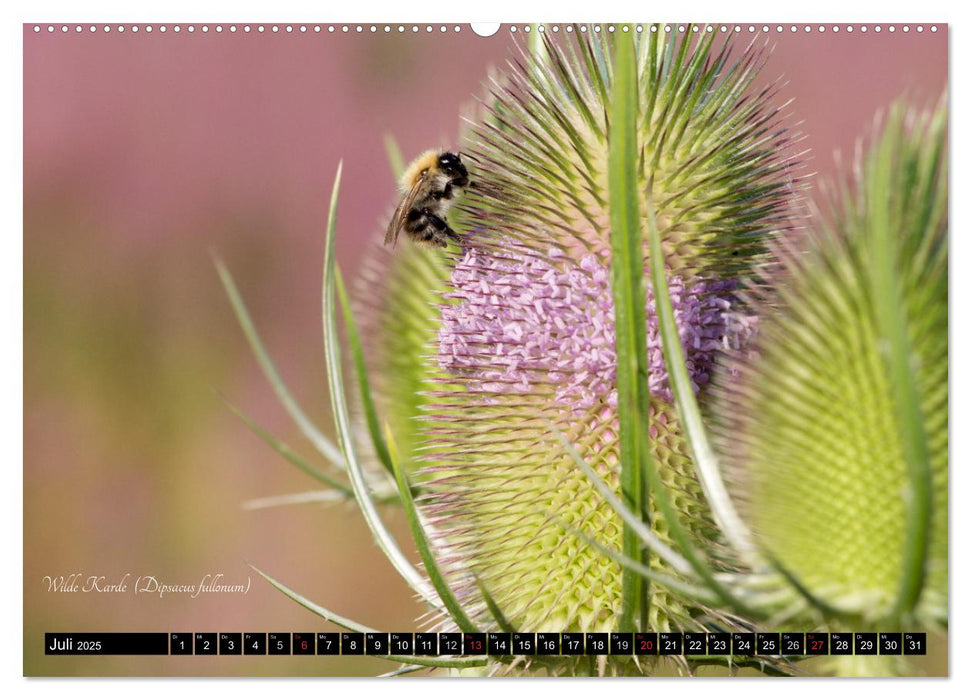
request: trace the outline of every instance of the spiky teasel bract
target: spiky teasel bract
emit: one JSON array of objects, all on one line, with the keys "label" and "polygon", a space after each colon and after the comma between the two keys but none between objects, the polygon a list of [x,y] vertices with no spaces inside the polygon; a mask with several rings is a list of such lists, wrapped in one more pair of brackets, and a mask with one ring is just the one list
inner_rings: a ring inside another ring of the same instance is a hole
[{"label": "spiky teasel bract", "polygon": [[[410,437],[422,489],[421,506],[448,581],[477,624],[495,628],[497,610],[507,625],[526,631],[614,631],[620,628],[624,569],[611,552],[621,552],[625,524],[557,439],[560,432],[617,491],[621,474],[614,318],[611,284],[611,224],[607,176],[613,71],[611,39],[591,28],[559,41],[545,39],[542,52],[523,52],[499,75],[459,150],[469,159],[473,185],[453,211],[454,225],[465,236],[440,285],[412,283],[422,259],[411,251],[402,260],[383,258],[361,290],[373,371],[382,376],[377,399],[399,425],[422,423],[418,438]],[[791,136],[783,127],[773,87],[753,84],[765,55],[758,49],[718,40],[711,31],[678,39],[655,26],[636,40],[636,187],[646,222],[648,191],[656,212],[676,321],[692,383],[703,400],[720,354],[739,351],[753,333],[754,321],[739,304],[734,291],[768,254],[768,239],[788,229],[788,209],[797,195]],[[642,254],[651,454],[659,465],[658,481],[682,516],[695,545],[730,571],[738,562],[724,545],[710,513],[674,409],[653,298],[646,280],[650,255]],[[660,630],[738,627],[738,618],[664,586],[650,585],[638,628]],[[420,404],[401,393],[385,357],[406,365],[407,385],[437,386]],[[641,512],[655,537],[672,547],[669,524],[651,499]],[[682,576],[654,552],[644,562],[661,575]],[[426,266],[422,280],[441,279],[437,261]],[[381,281],[385,294],[374,295],[374,281]],[[437,314],[429,302],[443,299]]]},{"label": "spiky teasel bract", "polygon": [[[733,481],[733,492],[760,544],[816,601],[789,617],[852,629],[889,630],[947,624],[948,311],[946,111],[942,103],[935,111],[921,114],[899,103],[891,108],[869,144],[857,155],[854,180],[845,179],[828,198],[829,205],[810,222],[806,250],[781,250],[780,267],[770,275],[762,301],[755,305],[760,319],[756,350],[719,389],[719,427],[726,471]],[[857,667],[850,656],[837,669],[845,674],[891,673],[893,668]]]}]

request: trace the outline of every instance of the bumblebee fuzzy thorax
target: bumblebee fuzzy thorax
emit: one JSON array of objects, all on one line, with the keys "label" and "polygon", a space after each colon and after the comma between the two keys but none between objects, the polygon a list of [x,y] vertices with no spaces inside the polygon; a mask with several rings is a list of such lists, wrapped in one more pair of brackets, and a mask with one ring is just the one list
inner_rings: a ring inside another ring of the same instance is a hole
[{"label": "bumblebee fuzzy thorax", "polygon": [[441,151],[431,149],[424,152],[414,159],[406,168],[401,177],[399,185],[402,194],[406,194],[417,183],[424,173],[430,173],[437,170],[439,158]]}]

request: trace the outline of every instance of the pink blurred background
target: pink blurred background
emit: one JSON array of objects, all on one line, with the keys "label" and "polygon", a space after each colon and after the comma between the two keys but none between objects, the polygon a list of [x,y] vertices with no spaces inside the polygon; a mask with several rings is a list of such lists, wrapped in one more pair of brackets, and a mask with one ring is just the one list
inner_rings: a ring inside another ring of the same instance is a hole
[{"label": "pink blurred background", "polygon": [[[61,32],[24,30],[24,638],[26,675],[375,674],[392,667],[370,659],[45,657],[41,652],[44,631],[323,631],[336,629],[271,589],[246,567],[250,561],[317,602],[380,630],[411,630],[421,610],[374,544],[354,507],[308,505],[253,511],[239,507],[248,499],[317,488],[244,428],[213,391],[225,395],[307,457],[314,455],[272,396],[239,331],[212,264],[213,251],[230,267],[283,377],[326,433],[332,434],[321,350],[320,285],[323,223],[336,164],[344,159],[337,252],[344,271],[354,273],[366,241],[378,232],[395,195],[382,137],[394,133],[407,159],[427,147],[455,145],[461,109],[482,93],[488,67],[504,65],[514,41],[506,26],[490,39],[459,31],[369,33],[263,32],[158,33]],[[774,31],[768,36],[774,47],[762,79],[786,78],[778,101],[794,98],[791,112],[814,155],[807,169],[829,177],[837,148],[848,154],[880,108],[901,95],[922,106],[933,105],[947,85],[947,32],[834,32]],[[172,583],[194,583],[207,573],[223,573],[229,583],[253,578],[250,594],[155,598],[129,595],[49,593],[42,577],[72,574],[153,574]],[[400,512],[385,513],[406,550],[412,547]]]}]

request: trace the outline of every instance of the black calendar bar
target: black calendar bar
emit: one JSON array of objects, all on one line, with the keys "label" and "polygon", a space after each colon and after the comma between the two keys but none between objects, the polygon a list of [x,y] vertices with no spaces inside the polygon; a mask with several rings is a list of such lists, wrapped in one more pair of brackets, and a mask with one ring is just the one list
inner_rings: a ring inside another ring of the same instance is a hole
[{"label": "black calendar bar", "polygon": [[587,633],[531,633],[515,632],[451,633],[371,632],[367,633],[261,632],[178,632],[174,633],[46,633],[44,642],[46,655],[158,655],[223,656],[270,655],[476,656],[589,655],[780,656],[787,657],[825,655],[927,655],[926,632],[770,632],[748,633],[691,632]]},{"label": "black calendar bar", "polygon": [[45,654],[50,655],[169,655],[169,635],[165,633],[45,633]]}]

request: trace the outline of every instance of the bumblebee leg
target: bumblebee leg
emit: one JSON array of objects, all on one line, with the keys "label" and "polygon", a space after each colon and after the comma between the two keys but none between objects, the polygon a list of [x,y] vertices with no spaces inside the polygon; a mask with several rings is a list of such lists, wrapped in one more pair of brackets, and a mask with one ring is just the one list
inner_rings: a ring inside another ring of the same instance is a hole
[{"label": "bumblebee leg", "polygon": [[438,216],[427,209],[426,208],[423,212],[429,224],[441,233],[457,242],[461,240],[459,236],[450,228],[443,218]]},{"label": "bumblebee leg", "polygon": [[454,231],[450,227],[446,226],[446,228],[443,233],[450,238],[456,242],[461,244],[462,238]]},{"label": "bumblebee leg", "polygon": [[451,183],[447,183],[443,190],[439,192],[433,192],[432,197],[436,200],[443,200],[441,199],[449,200],[453,198],[454,196],[453,188]]}]

